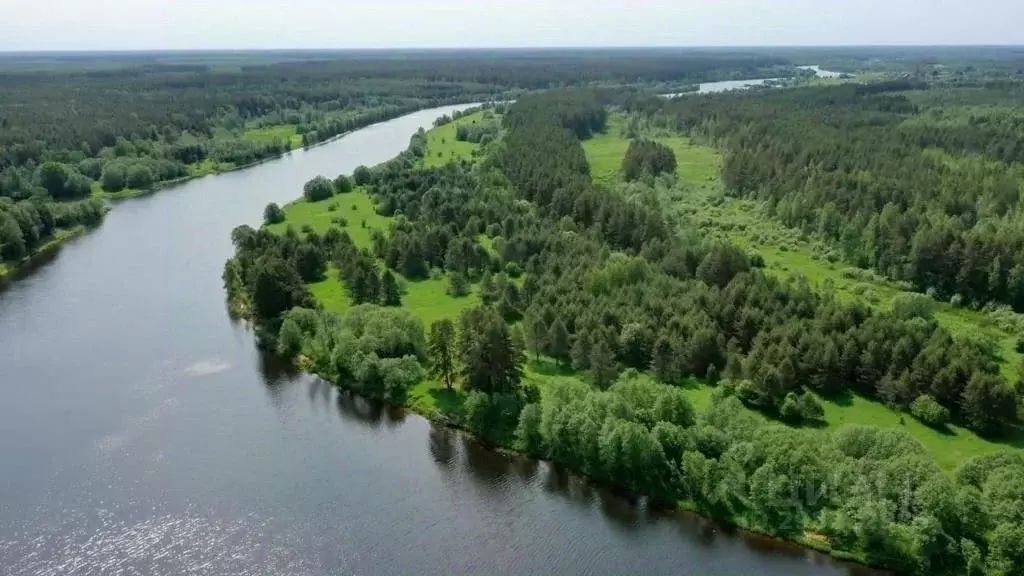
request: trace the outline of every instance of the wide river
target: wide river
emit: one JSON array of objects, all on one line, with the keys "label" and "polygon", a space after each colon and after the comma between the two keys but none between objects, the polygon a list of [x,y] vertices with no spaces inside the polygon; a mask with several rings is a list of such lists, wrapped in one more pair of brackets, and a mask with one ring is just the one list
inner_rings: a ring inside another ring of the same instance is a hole
[{"label": "wide river", "polygon": [[551,465],[498,455],[455,432],[399,410],[384,409],[344,395],[311,377],[285,373],[257,351],[250,331],[227,315],[221,281],[222,264],[231,255],[230,230],[241,223],[257,225],[266,202],[284,203],[298,195],[303,182],[318,174],[334,175],[386,160],[405,148],[412,133],[453,107],[420,112],[361,130],[322,147],[295,153],[250,169],[197,180],[151,196],[118,204],[101,227],[65,247],[57,256],[0,294],[0,575],[95,575],[545,574],[846,574],[858,570],[817,555],[754,537],[728,533],[690,515],[650,511]]}]

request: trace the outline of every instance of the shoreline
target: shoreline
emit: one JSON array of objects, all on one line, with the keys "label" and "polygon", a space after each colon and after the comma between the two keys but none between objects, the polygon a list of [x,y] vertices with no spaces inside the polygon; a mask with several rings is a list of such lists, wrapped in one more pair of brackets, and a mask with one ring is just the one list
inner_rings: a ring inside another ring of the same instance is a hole
[{"label": "shoreline", "polygon": [[402,112],[394,116],[376,120],[330,137],[319,142],[290,149],[286,151],[241,165],[225,169],[214,169],[209,172],[189,175],[174,179],[159,182],[146,189],[133,189],[110,193],[102,191],[93,195],[103,200],[112,201],[120,201],[143,197],[198,179],[222,174],[226,174],[251,168],[276,160],[281,159],[294,152],[310,150],[333,143],[353,133],[381,123],[388,122],[408,115],[435,108],[464,105],[475,105],[480,103],[476,98],[466,102],[458,102],[446,104],[429,105]]},{"label": "shoreline", "polygon": [[90,228],[81,224],[70,229],[60,231],[49,238],[32,254],[17,262],[3,262],[4,267],[0,269],[0,289],[8,282],[16,280],[20,274],[28,271],[33,265],[40,264],[45,259],[50,257],[65,244],[84,235]]},{"label": "shoreline", "polygon": [[[658,506],[670,511],[694,516],[711,523],[726,532],[741,531],[747,536],[769,541],[775,544],[827,556],[830,560],[852,564],[883,573],[895,574],[883,567],[871,564],[864,556],[835,548],[824,538],[817,538],[814,532],[805,530],[803,536],[796,538],[781,537],[747,525],[738,520],[718,518],[708,514],[694,503],[687,501],[673,502],[657,502]],[[334,382],[311,371],[301,358],[290,363],[302,373],[328,383],[342,393],[353,395],[389,407],[402,409],[405,413],[418,416],[429,422],[467,435],[487,449],[509,457],[527,458],[533,461],[561,467],[589,482],[627,494],[633,498],[646,497],[626,487],[587,474],[564,463],[536,456],[510,447],[492,443],[482,438],[443,412],[438,411],[431,413],[417,409],[407,401],[402,404],[393,404],[387,401],[368,398],[340,383]],[[251,320],[246,319],[247,324],[252,328]]]}]

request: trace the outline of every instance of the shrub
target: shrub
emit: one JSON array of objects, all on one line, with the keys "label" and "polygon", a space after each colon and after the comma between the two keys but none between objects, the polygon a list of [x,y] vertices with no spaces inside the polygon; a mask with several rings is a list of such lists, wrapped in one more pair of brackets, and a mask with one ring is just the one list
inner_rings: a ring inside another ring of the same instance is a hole
[{"label": "shrub", "polygon": [[108,192],[118,192],[124,189],[126,184],[126,175],[124,167],[118,164],[108,164],[103,170],[101,178],[101,185],[103,189]]},{"label": "shrub", "polygon": [[371,183],[373,176],[369,168],[362,165],[355,169],[353,176],[355,185],[360,186],[365,186]]},{"label": "shrub", "polygon": [[800,416],[804,421],[813,422],[818,422],[824,420],[824,409],[814,396],[810,392],[806,392],[798,398],[798,409]]},{"label": "shrub", "polygon": [[278,204],[274,203],[269,203],[265,208],[263,215],[265,224],[276,224],[285,221],[285,214]]},{"label": "shrub", "polygon": [[143,165],[134,165],[126,171],[126,183],[129,188],[140,190],[147,189],[151,187],[155,181],[155,177],[150,169]]},{"label": "shrub", "polygon": [[459,272],[452,272],[449,276],[448,286],[446,292],[453,297],[463,297],[469,294],[469,282],[465,275]]},{"label": "shrub", "polygon": [[331,197],[334,194],[333,185],[330,180],[322,176],[317,176],[305,184],[303,189],[304,197],[310,202],[317,202]]},{"label": "shrub", "polygon": [[520,266],[515,262],[506,262],[504,269],[507,276],[511,278],[516,279],[522,276],[522,270]]},{"label": "shrub", "polygon": [[913,293],[904,293],[899,295],[893,300],[892,307],[892,312],[899,318],[904,319],[921,318],[927,320],[932,319],[934,311],[934,301],[930,298],[924,295]]},{"label": "shrub", "polygon": [[797,395],[794,393],[790,392],[785,398],[779,409],[779,413],[782,419],[788,422],[794,423],[801,421],[801,415],[799,401]]},{"label": "shrub", "polygon": [[921,395],[910,405],[911,414],[916,418],[927,425],[938,428],[945,426],[949,421],[950,415],[949,410],[942,406],[930,395]]},{"label": "shrub", "polygon": [[334,181],[334,187],[335,193],[340,194],[345,194],[351,192],[353,187],[351,179],[347,175],[342,174],[337,177]]}]

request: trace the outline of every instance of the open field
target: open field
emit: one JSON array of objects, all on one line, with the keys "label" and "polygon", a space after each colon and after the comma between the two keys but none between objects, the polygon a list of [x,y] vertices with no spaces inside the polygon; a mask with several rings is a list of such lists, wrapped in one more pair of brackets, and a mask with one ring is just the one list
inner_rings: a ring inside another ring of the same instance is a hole
[{"label": "open field", "polygon": [[[622,134],[626,123],[621,115],[612,115],[609,119],[607,130],[583,142],[583,147],[591,166],[591,173],[594,180],[609,185],[616,183],[621,179],[621,164],[631,141]],[[677,175],[680,181],[695,185],[713,182],[717,182],[721,158],[717,151],[710,148],[694,144],[688,136],[668,135],[654,138],[659,142],[669,147],[675,152],[678,164]]]},{"label": "open field", "polygon": [[[901,286],[865,271],[852,269],[837,259],[828,246],[795,230],[787,228],[763,213],[762,205],[755,201],[725,197],[719,177],[720,153],[685,136],[662,136],[654,134],[655,139],[673,149],[679,165],[676,185],[671,188],[658,187],[663,208],[685,230],[697,229],[704,238],[728,240],[764,257],[767,272],[782,277],[800,273],[821,290],[830,285],[840,299],[863,301],[877,309],[890,309],[894,298],[905,291]],[[888,427],[903,426],[926,447],[944,469],[951,470],[970,457],[1011,447],[1024,448],[1024,430],[1000,441],[987,440],[968,430],[953,426],[941,432],[923,425],[910,416],[899,413],[874,400],[852,396],[836,400],[823,400],[827,429],[835,429],[849,423]],[[980,338],[996,344],[1002,375],[1012,382],[1018,381],[1017,367],[1023,357],[1015,349],[1016,338],[986,313],[939,302],[935,306],[935,319],[957,338]],[[620,165],[630,142],[621,132],[625,122],[621,115],[612,115],[607,132],[583,143],[595,181],[614,186],[621,181]],[[697,409],[709,402],[712,387],[693,382],[686,390]]]},{"label": "open field", "polygon": [[297,149],[302,147],[302,136],[297,133],[296,126],[292,125],[278,125],[259,128],[249,129],[244,132],[244,137],[249,140],[256,142],[270,142],[277,140],[288,141],[292,150]]},{"label": "open field", "polygon": [[[377,214],[372,200],[364,189],[357,189],[348,194],[337,195],[328,200],[312,203],[302,199],[283,207],[287,218],[284,222],[268,226],[268,230],[281,234],[290,226],[299,231],[306,226],[323,235],[332,225],[347,231],[355,244],[361,247],[370,247],[372,230],[388,231],[392,218]],[[403,305],[418,316],[426,326],[439,319],[446,318],[456,319],[463,310],[479,303],[479,295],[474,288],[470,295],[460,298],[453,298],[446,293],[448,281],[445,276],[419,281],[406,280],[396,273],[403,288]],[[312,293],[325,309],[342,314],[352,305],[345,291],[337,270],[332,268],[325,279],[310,285]]]},{"label": "open field", "polygon": [[422,161],[425,167],[435,167],[442,166],[452,161],[468,160],[472,158],[475,151],[481,148],[479,144],[457,141],[456,134],[458,126],[471,124],[480,121],[483,117],[484,110],[458,119],[447,124],[430,130],[427,135],[426,153]]}]

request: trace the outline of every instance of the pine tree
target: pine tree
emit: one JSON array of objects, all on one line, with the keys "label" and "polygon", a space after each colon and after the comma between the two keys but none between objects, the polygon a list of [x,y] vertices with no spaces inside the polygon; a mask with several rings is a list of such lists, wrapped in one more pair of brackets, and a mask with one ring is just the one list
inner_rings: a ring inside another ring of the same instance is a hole
[{"label": "pine tree", "polygon": [[386,270],[381,278],[380,292],[382,305],[386,306],[395,307],[401,306],[401,295],[397,281],[394,275],[390,270]]},{"label": "pine tree", "polygon": [[568,331],[564,323],[560,318],[556,318],[552,324],[547,335],[546,350],[549,355],[553,357],[561,363],[569,358],[570,346],[570,339]]},{"label": "pine tree", "polygon": [[597,343],[592,348],[590,354],[590,373],[595,383],[599,388],[604,389],[608,388],[614,381],[617,375],[617,365],[614,356],[607,343],[602,339],[598,339]]},{"label": "pine tree", "polygon": [[431,374],[444,382],[448,389],[452,389],[455,369],[455,328],[453,322],[448,319],[442,319],[434,322],[431,326],[428,341],[428,351],[431,362]]}]

